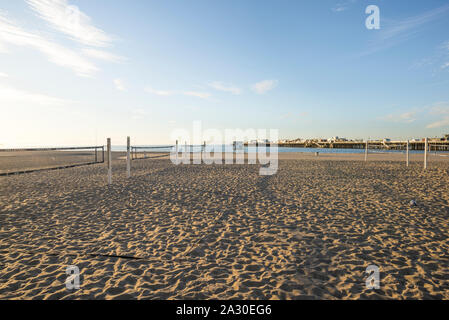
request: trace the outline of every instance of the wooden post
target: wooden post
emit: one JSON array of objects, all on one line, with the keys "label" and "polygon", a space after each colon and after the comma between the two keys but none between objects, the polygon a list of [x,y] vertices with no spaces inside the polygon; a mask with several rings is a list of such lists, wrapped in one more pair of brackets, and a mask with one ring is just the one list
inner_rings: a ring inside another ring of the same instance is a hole
[{"label": "wooden post", "polygon": [[126,161],[127,161],[126,165],[127,169],[127,178],[130,178],[131,176],[131,147],[130,138],[128,135],[127,140],[127,156]]},{"label": "wooden post", "polygon": [[112,159],[111,142],[111,138],[108,138],[107,141],[107,148],[108,160],[107,164],[108,168],[108,183],[109,185],[112,184]]},{"label": "wooden post", "polygon": [[427,169],[427,158],[428,142],[428,138],[425,138],[424,159],[424,169]]},{"label": "wooden post", "polygon": [[365,162],[367,162],[368,154],[368,140],[366,141],[365,154]]},{"label": "wooden post", "polygon": [[407,140],[406,149],[406,166],[409,167],[409,140]]},{"label": "wooden post", "polygon": [[179,153],[178,144],[178,140],[176,140],[176,145],[175,149],[176,155],[176,164],[178,164],[178,151]]}]

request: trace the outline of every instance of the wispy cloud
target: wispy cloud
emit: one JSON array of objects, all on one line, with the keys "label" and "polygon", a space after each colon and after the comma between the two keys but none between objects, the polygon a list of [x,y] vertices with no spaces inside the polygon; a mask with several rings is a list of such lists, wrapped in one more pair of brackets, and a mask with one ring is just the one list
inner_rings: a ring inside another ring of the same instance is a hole
[{"label": "wispy cloud", "polygon": [[0,73],[0,78],[5,78],[9,77],[9,75],[5,73],[1,72]]},{"label": "wispy cloud", "polygon": [[167,96],[180,95],[191,96],[203,99],[206,99],[212,96],[211,94],[206,92],[190,91],[180,92],[168,90],[157,90],[151,87],[147,87],[146,86],[145,91],[152,94],[162,96]]},{"label": "wispy cloud", "polygon": [[10,44],[18,46],[28,47],[39,51],[46,56],[49,61],[63,67],[72,69],[77,75],[84,76],[90,76],[98,70],[91,62],[75,51],[48,40],[39,34],[34,32],[28,32],[24,30],[14,22],[8,19],[0,14],[0,44]]},{"label": "wispy cloud", "polygon": [[26,0],[26,1],[33,11],[55,29],[67,35],[74,40],[86,45],[100,47],[109,46],[113,38],[100,29],[92,25],[91,18],[81,11],[76,6],[70,5],[67,0]]},{"label": "wispy cloud", "polygon": [[429,107],[427,108],[430,108],[430,112],[428,112],[432,115],[449,115],[449,102],[442,101],[440,102],[435,103]]},{"label": "wispy cloud", "polygon": [[184,92],[183,94],[187,96],[191,96],[203,99],[207,99],[207,98],[211,97],[211,94],[203,92],[187,91],[189,92]]},{"label": "wispy cloud", "polygon": [[435,128],[446,127],[444,126],[449,126],[449,116],[445,116],[443,119],[429,124],[428,126],[427,124],[427,128],[431,129]]},{"label": "wispy cloud", "polygon": [[410,39],[421,31],[423,26],[445,16],[449,11],[449,5],[444,5],[416,16],[410,17],[400,20],[383,19],[383,26],[377,34],[377,38],[371,42],[369,48],[361,54],[362,56],[371,54],[397,45],[402,42]]},{"label": "wispy cloud", "polygon": [[349,0],[347,1],[341,2],[336,4],[331,10],[335,12],[341,12],[345,11],[353,4],[358,0]]},{"label": "wispy cloud", "polygon": [[393,21],[383,29],[386,30],[380,34],[383,40],[388,40],[400,36],[408,36],[418,31],[417,28],[425,24],[440,18],[444,16],[449,10],[449,4],[441,7],[428,11],[420,15],[415,16],[411,17],[398,21]]},{"label": "wispy cloud", "polygon": [[132,110],[132,119],[137,120],[141,119],[148,115],[148,114],[149,113],[142,109],[136,109]]},{"label": "wispy cloud", "polygon": [[[442,47],[445,52],[445,59],[449,59],[449,41],[448,41],[444,43]],[[445,69],[449,67],[449,61],[447,62],[446,62],[441,65],[441,69]]]},{"label": "wispy cloud", "polygon": [[438,116],[440,119],[427,125],[427,128],[431,129],[436,128],[444,127],[445,126],[449,126],[449,102],[443,102],[438,102],[432,105],[429,112],[431,115]]},{"label": "wispy cloud", "polygon": [[400,114],[390,114],[384,117],[383,119],[387,121],[398,122],[407,123],[411,123],[415,121],[416,121],[416,117],[417,111],[411,111]]},{"label": "wispy cloud", "polygon": [[106,61],[116,63],[118,63],[126,61],[126,58],[116,55],[106,51],[94,49],[83,49],[82,51],[84,55],[88,56],[92,58]]},{"label": "wispy cloud", "polygon": [[123,81],[120,79],[116,79],[113,81],[115,86],[117,90],[124,92],[127,91]]},{"label": "wispy cloud", "polygon": [[209,86],[219,91],[228,92],[235,95],[239,95],[240,94],[242,90],[232,85],[225,84],[222,82],[215,81],[215,82],[210,83]]},{"label": "wispy cloud", "polygon": [[259,94],[263,94],[275,88],[278,84],[278,80],[264,80],[253,85],[252,88],[253,91]]},{"label": "wispy cloud", "polygon": [[406,123],[410,123],[414,122],[419,118],[424,117],[428,117],[439,118],[425,127],[430,129],[442,127],[449,126],[449,102],[441,101],[443,102],[439,102],[409,111],[401,114],[390,114],[382,118],[382,120],[396,122]]},{"label": "wispy cloud", "polygon": [[151,87],[146,87],[144,90],[148,93],[155,94],[153,95],[166,96],[170,96],[176,94],[174,91],[162,90],[158,90],[154,89]]},{"label": "wispy cloud", "polygon": [[47,106],[61,106],[69,103],[73,103],[73,101],[66,100],[42,94],[27,91],[9,86],[8,85],[0,84],[0,102],[2,105],[6,105],[9,103],[18,103],[35,104]]}]

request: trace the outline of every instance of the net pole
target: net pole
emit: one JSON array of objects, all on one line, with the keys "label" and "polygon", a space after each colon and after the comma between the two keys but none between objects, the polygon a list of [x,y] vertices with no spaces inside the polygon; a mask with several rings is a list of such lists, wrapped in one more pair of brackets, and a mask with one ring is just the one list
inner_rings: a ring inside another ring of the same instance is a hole
[{"label": "net pole", "polygon": [[409,140],[407,140],[406,149],[406,166],[409,167]]},{"label": "net pole", "polygon": [[428,142],[428,138],[425,138],[424,159],[424,169],[427,169],[427,158]]},{"label": "net pole", "polygon": [[108,159],[107,163],[108,169],[108,184],[111,185],[112,183],[112,159],[111,142],[111,138],[108,138],[107,141],[107,145]]},{"label": "net pole", "polygon": [[127,140],[127,178],[130,178],[131,176],[131,157],[130,153],[131,151],[130,147],[131,141],[130,143],[130,138],[128,135]]},{"label": "net pole", "polygon": [[368,154],[368,140],[366,141],[365,152],[365,162],[367,162]]}]

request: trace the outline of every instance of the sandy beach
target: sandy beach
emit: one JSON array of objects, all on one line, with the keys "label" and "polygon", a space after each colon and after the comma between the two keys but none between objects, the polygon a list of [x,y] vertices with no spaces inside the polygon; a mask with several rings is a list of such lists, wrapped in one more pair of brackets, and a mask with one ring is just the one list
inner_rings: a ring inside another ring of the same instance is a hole
[{"label": "sandy beach", "polygon": [[[373,154],[365,164],[363,154],[312,154],[290,153],[280,154],[279,170],[274,176],[259,176],[259,165],[174,165],[165,157],[133,161],[132,178],[127,180],[123,154],[113,153],[113,185],[107,186],[106,164],[102,164],[52,171],[0,177],[0,299],[449,299],[449,157],[429,155],[429,170],[423,171],[421,155],[411,155],[412,165],[407,169],[404,154]],[[66,268],[71,265],[79,266],[81,274],[81,288],[72,292],[65,287]],[[370,290],[365,287],[365,270],[370,264],[380,267],[380,289]],[[0,158],[0,167],[7,170],[8,164]],[[410,207],[409,200],[416,200],[417,207]]]}]

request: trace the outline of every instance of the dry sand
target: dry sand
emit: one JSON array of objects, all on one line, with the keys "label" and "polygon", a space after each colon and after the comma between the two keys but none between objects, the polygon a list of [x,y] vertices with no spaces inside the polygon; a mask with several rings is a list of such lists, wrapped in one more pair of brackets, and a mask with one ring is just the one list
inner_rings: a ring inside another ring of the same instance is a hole
[{"label": "dry sand", "polygon": [[[423,171],[421,162],[412,162],[411,167],[406,168],[401,155],[372,155],[368,163],[362,162],[363,155],[334,155],[282,154],[278,174],[271,176],[259,176],[259,165],[174,165],[165,158],[133,161],[132,179],[125,179],[125,161],[114,160],[112,186],[106,186],[106,168],[103,164],[0,178],[0,299],[7,299],[261,299],[361,299],[380,298],[449,299],[449,175],[449,158],[432,156],[428,171]],[[81,289],[71,292],[65,288],[66,267],[77,264],[81,271]],[[372,264],[379,266],[381,273],[381,289],[369,290],[365,287],[366,267]],[[419,206],[409,207],[410,199],[415,199]],[[423,157],[412,156],[417,161]]]}]

